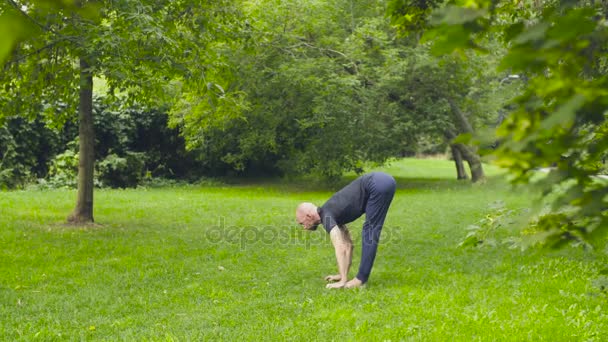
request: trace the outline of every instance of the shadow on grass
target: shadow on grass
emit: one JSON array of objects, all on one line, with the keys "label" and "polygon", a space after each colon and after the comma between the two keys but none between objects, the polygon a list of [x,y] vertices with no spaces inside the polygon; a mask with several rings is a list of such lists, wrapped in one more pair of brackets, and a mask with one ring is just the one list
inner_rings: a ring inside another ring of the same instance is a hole
[{"label": "shadow on grass", "polygon": [[[298,193],[303,192],[334,192],[339,190],[351,182],[359,176],[344,176],[336,180],[326,180],[315,178],[259,178],[237,178],[223,179],[224,184],[236,187],[251,188],[263,187],[277,191]],[[468,180],[459,180],[446,178],[422,177],[409,178],[396,176],[397,190],[426,191],[431,190],[435,191],[445,189],[455,190],[464,189],[468,189],[474,186],[478,186],[491,185],[505,183],[504,176],[491,176],[482,184],[475,184]]]}]

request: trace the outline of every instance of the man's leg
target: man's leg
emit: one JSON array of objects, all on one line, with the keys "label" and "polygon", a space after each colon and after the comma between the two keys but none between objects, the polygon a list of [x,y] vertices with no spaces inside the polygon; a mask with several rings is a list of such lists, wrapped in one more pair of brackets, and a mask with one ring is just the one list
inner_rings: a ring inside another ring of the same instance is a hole
[{"label": "man's leg", "polygon": [[392,176],[382,173],[374,173],[370,181],[370,195],[366,207],[366,220],[363,226],[362,239],[362,253],[360,265],[357,278],[364,283],[368,280],[375,259],[381,231],[390,205],[396,189],[396,182]]}]

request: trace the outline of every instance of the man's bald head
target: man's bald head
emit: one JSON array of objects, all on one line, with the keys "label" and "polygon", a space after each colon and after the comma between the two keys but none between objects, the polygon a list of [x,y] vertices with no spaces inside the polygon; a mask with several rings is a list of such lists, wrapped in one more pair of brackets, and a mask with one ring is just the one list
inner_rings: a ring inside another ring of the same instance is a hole
[{"label": "man's bald head", "polygon": [[308,202],[300,203],[296,209],[296,219],[298,223],[304,227],[304,229],[311,230],[315,230],[320,222],[320,217],[317,211],[317,207],[313,204]]}]

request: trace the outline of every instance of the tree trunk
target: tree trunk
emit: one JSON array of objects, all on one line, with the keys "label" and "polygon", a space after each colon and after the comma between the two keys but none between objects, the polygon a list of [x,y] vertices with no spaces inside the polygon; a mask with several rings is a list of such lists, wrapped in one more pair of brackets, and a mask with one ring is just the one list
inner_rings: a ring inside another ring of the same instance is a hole
[{"label": "tree trunk", "polygon": [[472,127],[469,122],[467,118],[457,105],[453,99],[448,98],[448,102],[450,106],[453,116],[455,120],[456,127],[463,133],[469,133],[473,134],[474,132]]},{"label": "tree trunk", "polygon": [[463,157],[458,147],[451,142],[456,138],[456,134],[453,130],[449,128],[443,131],[444,136],[450,147],[451,152],[455,163],[457,174],[457,180],[468,180],[468,175],[466,172],[463,161]]},{"label": "tree trunk", "polygon": [[[460,153],[469,165],[469,170],[470,168],[472,182],[476,182],[485,180],[481,159],[477,153],[476,148],[459,143],[453,145]],[[465,133],[474,134],[473,129],[464,113],[460,109],[452,98],[447,99],[451,109],[452,115],[455,121],[456,126],[460,132]]]},{"label": "tree trunk", "polygon": [[457,149],[462,156],[468,163],[471,174],[471,179],[473,183],[485,180],[485,176],[482,165],[481,160],[479,156],[474,149],[469,146],[462,144],[454,144],[453,146]]},{"label": "tree trunk", "polygon": [[69,223],[80,224],[93,223],[93,197],[94,175],[94,131],[92,105],[93,99],[93,78],[89,63],[84,58],[80,58],[80,80],[79,103],[79,158],[78,181],[78,191],[76,207],[67,219]]},{"label": "tree trunk", "polygon": [[454,145],[450,145],[450,147],[455,164],[457,172],[457,179],[460,180],[467,180],[468,176],[464,167],[462,154],[460,152]]}]

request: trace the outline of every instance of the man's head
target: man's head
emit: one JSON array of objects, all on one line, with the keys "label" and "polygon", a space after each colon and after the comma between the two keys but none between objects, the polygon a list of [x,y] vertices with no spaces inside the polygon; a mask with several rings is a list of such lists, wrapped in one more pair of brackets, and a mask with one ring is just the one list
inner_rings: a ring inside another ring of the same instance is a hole
[{"label": "man's head", "polygon": [[318,225],[320,224],[320,217],[317,211],[317,207],[311,203],[305,202],[300,204],[299,204],[296,210],[296,220],[304,229],[309,230],[316,230]]}]

